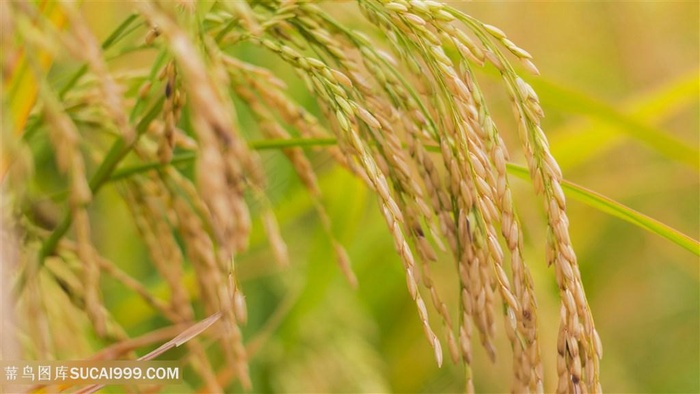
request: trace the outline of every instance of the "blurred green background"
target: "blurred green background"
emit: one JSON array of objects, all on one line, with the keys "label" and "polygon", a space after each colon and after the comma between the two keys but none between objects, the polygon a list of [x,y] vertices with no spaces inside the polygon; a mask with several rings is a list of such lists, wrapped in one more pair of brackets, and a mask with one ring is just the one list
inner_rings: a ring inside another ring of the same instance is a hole
[{"label": "blurred green background", "polygon": [[[696,239],[700,238],[700,185],[697,167],[680,161],[654,141],[654,132],[661,132],[697,150],[700,136],[699,87],[700,10],[697,2],[590,3],[578,2],[451,2],[464,11],[505,31],[514,42],[534,55],[541,77],[526,77],[538,91],[546,116],[544,126],[565,177],[670,225]],[[308,196],[280,152],[263,152],[269,183],[268,190],[291,254],[292,265],[283,271],[275,264],[259,222],[255,222],[250,250],[237,260],[251,318],[243,333],[247,341],[257,341],[250,366],[255,392],[458,392],[464,388],[463,369],[448,362],[438,369],[406,287],[401,265],[373,196],[362,184],[333,164],[323,152],[312,152],[336,235],[347,248],[361,286],[354,292],[342,277]],[[606,350],[601,364],[603,388],[608,392],[700,392],[700,276],[697,256],[663,239],[569,198],[571,233],[592,310]],[[539,325],[548,392],[554,389],[556,378],[556,338],[559,310],[553,270],[547,269],[544,257],[546,227],[540,201],[526,181],[511,180],[525,232],[526,258],[534,277],[539,306]],[[103,190],[93,210],[93,236],[101,251],[118,265],[156,290],[160,287],[127,210],[113,188]],[[166,324],[147,305],[108,278],[104,278],[105,300],[115,317],[134,336]],[[474,379],[477,392],[507,392],[510,386],[511,366],[509,346],[499,323],[499,358],[494,366],[475,343]],[[517,163],[523,164],[507,97],[489,70],[480,78],[495,117]],[[129,13],[129,6],[118,2],[85,2],[83,7],[98,38],[104,38]],[[341,2],[328,7],[338,18],[379,40],[382,34],[364,23],[353,3]],[[455,272],[448,257],[432,267],[446,301],[456,302],[456,291],[448,294]],[[311,99],[297,81],[289,82],[294,96],[311,107]],[[288,78],[291,72],[271,58],[255,58]],[[242,391],[236,383],[229,390]],[[146,66],[149,58],[139,60]]]}]

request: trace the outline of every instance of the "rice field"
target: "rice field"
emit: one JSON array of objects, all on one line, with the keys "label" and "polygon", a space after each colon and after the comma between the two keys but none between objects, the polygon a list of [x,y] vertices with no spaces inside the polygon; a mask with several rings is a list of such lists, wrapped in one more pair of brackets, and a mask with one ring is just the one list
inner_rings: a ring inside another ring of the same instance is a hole
[{"label": "rice field", "polygon": [[[0,4],[3,70],[1,171],[2,187],[2,342],[0,360],[176,360],[184,371],[181,383],[141,386],[137,389],[156,392],[690,392],[700,391],[700,281],[699,74],[697,3],[481,3],[392,0],[325,1],[267,0],[207,2],[9,2]],[[71,392],[133,392],[136,385],[60,387]],[[57,390],[36,386],[7,386],[6,390]]]}]

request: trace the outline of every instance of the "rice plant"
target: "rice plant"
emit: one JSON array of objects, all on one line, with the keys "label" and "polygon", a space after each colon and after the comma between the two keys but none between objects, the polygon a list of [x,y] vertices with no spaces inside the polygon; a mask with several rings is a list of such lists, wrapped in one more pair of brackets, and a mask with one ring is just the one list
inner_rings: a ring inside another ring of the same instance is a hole
[{"label": "rice plant", "polygon": [[[481,346],[492,361],[512,362],[512,392],[601,392],[600,365],[603,349],[588,302],[570,236],[564,190],[567,186],[540,124],[545,112],[527,78],[538,71],[530,54],[502,31],[447,4],[429,0],[356,0],[352,10],[364,19],[361,29],[334,11],[335,3],[299,0],[140,2],[128,5],[134,11],[100,44],[79,7],[71,2],[3,2],[3,208],[4,232],[3,285],[17,301],[12,331],[20,335],[3,345],[3,358],[70,359],[90,357],[132,358],[145,348],[189,331],[181,358],[193,372],[193,385],[207,392],[220,392],[234,384],[253,391],[248,364],[252,347],[242,331],[249,317],[237,262],[248,250],[254,222],[262,225],[272,255],[281,268],[294,264],[272,208],[270,178],[260,152],[271,149],[281,151],[306,191],[348,286],[361,288],[348,253],[335,234],[342,225],[328,214],[318,173],[324,156],[361,180],[374,196],[401,262],[407,289],[438,367],[446,360],[463,366],[465,392],[474,392],[473,345]],[[152,283],[137,279],[104,256],[92,228],[100,218],[95,199],[106,188],[119,196],[147,253]],[[524,230],[510,186],[512,176],[528,173],[546,213],[546,261],[526,261],[523,251]],[[148,305],[160,320],[161,329],[139,342],[114,318],[104,299],[103,277],[111,277]],[[548,264],[560,296],[558,337],[555,349],[540,346],[537,304],[530,267],[534,264]],[[496,73],[513,110],[513,122],[502,126],[493,119],[480,78],[483,73]],[[451,266],[453,283],[433,278],[434,265]],[[508,338],[511,353],[499,354],[494,342],[499,329]],[[542,353],[557,353],[557,370],[543,369]],[[698,242],[679,234],[676,242],[696,251]],[[511,151],[525,158],[526,169],[510,162]],[[544,387],[544,374],[557,375],[557,387]],[[300,102],[294,89],[304,88],[313,101]],[[209,317],[206,331],[185,329]],[[138,56],[134,67],[113,66]],[[155,295],[153,280],[166,289]],[[518,146],[506,146],[504,140],[519,141]],[[65,337],[70,331],[90,334]]]}]

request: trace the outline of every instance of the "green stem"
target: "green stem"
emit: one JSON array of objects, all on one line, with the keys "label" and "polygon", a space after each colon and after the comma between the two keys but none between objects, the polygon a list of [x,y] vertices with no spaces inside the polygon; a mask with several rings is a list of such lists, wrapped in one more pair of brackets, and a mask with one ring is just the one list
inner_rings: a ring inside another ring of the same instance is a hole
[{"label": "green stem", "polygon": [[[130,25],[138,18],[138,14],[131,14],[118,26],[102,44],[101,47],[103,51],[108,49],[133,30],[133,28],[127,31]],[[58,95],[59,99],[62,99],[75,85],[79,80],[88,70],[87,65],[82,65],[71,77],[64,87],[59,90]],[[28,124],[22,137],[25,140],[29,140],[36,131],[41,123],[40,118],[36,117],[30,124]]]},{"label": "green stem", "polygon": [[[157,116],[161,111],[164,99],[160,98],[151,109],[141,120],[136,127],[136,136],[132,141],[128,141],[121,137],[115,141],[100,166],[90,180],[89,185],[93,195],[97,193],[104,184],[110,180],[113,172],[119,163],[129,152],[138,139],[147,129],[150,124]],[[72,223],[72,216],[70,211],[67,211],[60,223],[42,245],[39,254],[37,262],[37,270],[42,267],[47,257],[53,254],[60,240],[68,230]],[[24,289],[27,279],[27,269],[20,274],[14,291],[17,295]]]},{"label": "green stem", "polygon": [[[332,138],[292,138],[288,139],[276,139],[252,141],[248,144],[250,148],[256,150],[270,150],[292,148],[314,147],[336,145],[338,140]],[[131,167],[125,168],[114,172],[108,181],[112,182],[122,180],[134,175],[152,170],[156,170],[161,169],[169,165],[178,165],[192,162],[196,159],[196,155],[192,152],[175,155],[169,163],[153,162]]]},{"label": "green stem", "polygon": [[[562,186],[568,196],[601,211],[628,222],[632,224],[669,240],[696,255],[700,255],[700,243],[696,240],[665,224],[609,198],[570,181],[562,180]],[[311,139],[298,138],[294,139],[276,139],[252,141],[248,145],[254,150],[284,149],[294,147],[307,147],[335,145],[337,141],[332,138],[323,138]],[[125,168],[114,172],[108,181],[117,181],[141,173],[155,169],[159,169],[171,164],[182,164],[194,161],[196,157],[195,153],[189,152],[183,154],[175,155],[171,162],[167,164],[156,162]],[[507,170],[511,175],[528,180],[529,172],[527,168],[513,163],[507,163]],[[428,151],[439,152],[439,146],[425,146]]]},{"label": "green stem", "polygon": [[[96,194],[103,185],[110,180],[111,175],[120,161],[128,154],[140,135],[144,133],[150,124],[160,112],[163,104],[162,97],[141,120],[136,127],[136,138],[132,141],[127,141],[121,137],[115,141],[100,166],[90,180],[89,185],[93,194]],[[40,253],[40,265],[43,261],[43,259],[53,253],[58,242],[65,233],[72,222],[72,216],[68,212],[59,227],[54,231],[44,244]]]},{"label": "green stem", "polygon": [[[665,238],[696,255],[700,256],[700,243],[696,240],[665,224],[598,193],[566,180],[562,180],[561,184],[567,195],[596,209],[621,219],[641,228]],[[175,155],[169,163],[153,162],[125,168],[115,171],[115,167],[128,152],[133,144],[126,144],[123,139],[119,139],[114,144],[101,166],[90,181],[91,190],[95,193],[107,182],[112,182],[125,179],[129,177],[149,171],[161,169],[167,166],[191,163],[196,159],[196,155],[192,152]],[[335,145],[338,141],[333,138],[318,138],[312,139],[295,138],[291,139],[274,139],[251,141],[249,147],[256,150],[263,150],[328,146]],[[72,222],[72,216],[68,212],[61,222],[45,242],[40,252],[39,265],[43,264],[44,259],[53,253],[59,241],[69,228]],[[139,135],[144,132],[150,123],[158,115],[162,103],[161,99],[141,121],[137,127],[137,131]],[[527,168],[513,163],[507,163],[507,169],[510,174],[520,178],[528,180],[530,176]],[[26,281],[26,270],[18,280],[16,290],[22,290]],[[439,152],[439,147],[430,145],[425,148],[433,152]]]},{"label": "green stem", "polygon": [[[127,31],[125,30],[137,19],[137,14],[132,14],[124,20],[110,35],[101,45],[101,49],[105,51],[129,33],[134,30],[133,28]],[[59,97],[62,98],[72,89],[77,82],[88,70],[87,65],[83,65],[71,78],[67,84],[59,91]]]}]

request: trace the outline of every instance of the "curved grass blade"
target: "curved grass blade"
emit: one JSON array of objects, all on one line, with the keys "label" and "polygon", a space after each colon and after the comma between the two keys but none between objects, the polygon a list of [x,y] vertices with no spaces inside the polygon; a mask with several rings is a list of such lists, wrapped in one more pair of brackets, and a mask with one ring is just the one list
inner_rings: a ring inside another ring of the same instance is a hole
[{"label": "curved grass blade", "polygon": [[[614,127],[601,120],[578,119],[551,132],[550,145],[561,168],[570,168],[582,164],[624,142],[625,138],[623,134],[616,132]],[[694,71],[672,80],[648,92],[636,95],[622,104],[623,110],[638,121],[655,126],[683,111],[687,110],[698,103],[700,80],[700,76]]]},{"label": "curved grass blade", "polygon": [[663,130],[650,126],[602,101],[577,91],[562,86],[542,78],[533,78],[529,81],[547,107],[557,107],[562,110],[589,116],[617,127],[617,129],[638,140],[670,159],[687,165],[697,171],[700,160],[700,153],[698,149],[670,135]]},{"label": "curved grass blade", "polygon": [[[633,224],[641,228],[665,238],[700,257],[700,243],[688,236],[674,229],[669,226],[630,208],[605,196],[569,181],[562,179],[562,186],[569,196],[592,207]],[[512,163],[508,163],[508,172],[521,178],[529,180],[529,171],[524,167]]]}]

